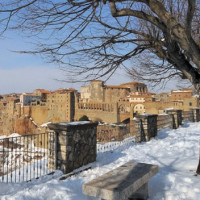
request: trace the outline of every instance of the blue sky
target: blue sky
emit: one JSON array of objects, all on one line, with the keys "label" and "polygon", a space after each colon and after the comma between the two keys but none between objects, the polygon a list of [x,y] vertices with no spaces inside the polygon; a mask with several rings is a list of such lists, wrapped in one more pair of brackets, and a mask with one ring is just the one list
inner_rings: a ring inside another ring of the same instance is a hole
[{"label": "blue sky", "polygon": [[[1,45],[0,48],[0,94],[5,94],[15,92],[19,93],[26,92],[30,92],[38,88],[42,88],[52,90],[59,88],[65,88],[72,87],[76,89],[80,90],[81,83],[68,83],[56,80],[57,79],[61,80],[65,80],[67,78],[63,74],[63,72],[59,70],[57,64],[50,64],[46,63],[39,55],[35,55],[21,54],[13,52],[14,51],[21,50],[30,49],[31,46],[27,39],[20,36],[13,32],[7,32],[4,38],[0,38]],[[113,77],[109,80],[108,84],[119,84],[125,82],[131,81],[123,72],[119,72]]]},{"label": "blue sky", "polygon": [[[58,69],[58,65],[45,63],[39,55],[34,55],[20,54],[11,51],[18,50],[23,50],[31,46],[25,39],[13,32],[13,34],[7,33],[6,37],[0,39],[1,44],[0,49],[0,94],[3,94],[15,92],[19,93],[26,92],[31,92],[35,89],[40,88],[52,90],[59,88],[65,88],[72,87],[80,91],[80,86],[83,84],[77,83],[67,83],[55,80],[58,79],[63,80],[66,78],[63,74],[63,72]],[[123,71],[119,71],[105,84],[116,85],[126,82],[132,81]],[[165,91],[169,91],[176,88],[175,83],[173,82],[169,82],[164,90]],[[162,92],[161,90],[157,91],[158,87],[153,90],[149,88],[150,91],[158,92]]]}]

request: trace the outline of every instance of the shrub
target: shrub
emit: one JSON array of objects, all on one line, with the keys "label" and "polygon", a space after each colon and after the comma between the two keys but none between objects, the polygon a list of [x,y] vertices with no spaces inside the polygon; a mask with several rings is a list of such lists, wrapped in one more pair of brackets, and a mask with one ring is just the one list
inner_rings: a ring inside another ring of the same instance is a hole
[{"label": "shrub", "polygon": [[80,120],[78,121],[90,121],[88,117],[85,115],[84,115],[78,119]]}]

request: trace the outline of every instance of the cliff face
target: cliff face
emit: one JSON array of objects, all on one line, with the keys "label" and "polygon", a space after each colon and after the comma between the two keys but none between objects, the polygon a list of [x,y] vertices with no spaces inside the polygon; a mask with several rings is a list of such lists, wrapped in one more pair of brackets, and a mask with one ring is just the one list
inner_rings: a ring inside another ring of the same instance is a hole
[{"label": "cliff face", "polygon": [[28,116],[23,116],[19,117],[13,116],[14,117],[9,117],[6,119],[4,119],[0,125],[0,135],[9,135],[13,133],[17,133],[21,135],[28,134],[32,134],[37,133],[44,132],[44,130],[40,128],[34,123],[33,122]]},{"label": "cliff face", "polygon": [[[13,133],[17,133],[22,135],[25,134],[30,134],[44,132],[37,124],[42,124],[46,122],[47,122],[47,114],[48,108],[46,107],[41,107],[33,106],[35,107],[27,106],[21,107],[21,104],[16,103],[11,101],[9,101],[4,105],[1,101],[0,104],[0,135],[9,135]],[[31,119],[37,120],[35,122]]]},{"label": "cliff face", "polygon": [[21,135],[26,134],[38,133],[39,131],[38,127],[33,123],[29,117],[23,117],[22,115],[22,117],[15,119],[14,124],[14,128],[15,132]]}]

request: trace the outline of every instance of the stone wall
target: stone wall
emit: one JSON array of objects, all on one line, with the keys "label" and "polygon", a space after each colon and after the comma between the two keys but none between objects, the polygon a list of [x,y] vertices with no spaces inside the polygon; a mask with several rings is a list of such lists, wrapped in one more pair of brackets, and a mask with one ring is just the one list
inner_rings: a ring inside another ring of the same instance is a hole
[{"label": "stone wall", "polygon": [[40,125],[49,121],[48,118],[48,107],[46,106],[30,106],[30,114],[31,118],[33,118],[36,123]]},{"label": "stone wall", "polygon": [[109,123],[118,123],[119,121],[118,111],[117,107],[117,103],[110,104],[104,103],[78,103],[75,114],[75,121],[77,121],[84,115],[88,116],[89,119],[96,122],[97,118],[104,122]]},{"label": "stone wall", "polygon": [[158,115],[157,120],[157,129],[160,130],[164,128],[171,128],[172,130],[173,126],[173,117],[174,116],[165,114],[163,115]]},{"label": "stone wall", "polygon": [[132,119],[134,120],[130,120],[130,136],[135,136],[136,134],[136,118]]},{"label": "stone wall", "polygon": [[193,109],[194,120],[195,122],[199,122],[200,120],[200,109],[198,108],[193,108],[192,111]]},{"label": "stone wall", "polygon": [[56,169],[60,170],[64,173],[68,173],[82,166],[92,162],[96,161],[96,139],[97,127],[97,123],[83,122],[80,123],[76,122],[71,122],[71,123],[49,124],[48,127],[50,130],[55,132],[55,136],[54,141],[52,139],[50,142],[53,146],[56,140],[57,141],[55,147],[56,147],[56,151],[55,155],[56,159]]},{"label": "stone wall", "polygon": [[173,128],[176,129],[180,126],[178,125],[182,125],[182,110],[167,110],[167,112],[168,114],[173,116]]},{"label": "stone wall", "polygon": [[124,139],[128,137],[130,137],[130,128],[126,125],[116,125],[112,124],[110,125],[106,125],[102,124],[104,125],[98,125],[97,128],[97,142],[102,143],[118,141],[122,141]]},{"label": "stone wall", "polygon": [[183,120],[184,121],[189,121],[194,122],[194,115],[193,110],[189,110],[191,111],[184,111],[182,112]]},{"label": "stone wall", "polygon": [[149,114],[145,114],[147,115],[138,115],[136,118],[136,137],[135,141],[138,142],[143,142],[148,141],[153,137],[157,136],[157,115]]}]

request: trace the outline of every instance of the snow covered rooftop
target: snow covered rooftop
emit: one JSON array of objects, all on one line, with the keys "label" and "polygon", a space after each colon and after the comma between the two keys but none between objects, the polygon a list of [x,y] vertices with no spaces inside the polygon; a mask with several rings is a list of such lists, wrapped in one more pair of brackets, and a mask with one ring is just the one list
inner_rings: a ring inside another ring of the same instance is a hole
[{"label": "snow covered rooftop", "polygon": [[89,121],[76,121],[74,122],[65,122],[57,124],[59,125],[63,125],[67,126],[76,125],[80,125],[92,123]]}]

